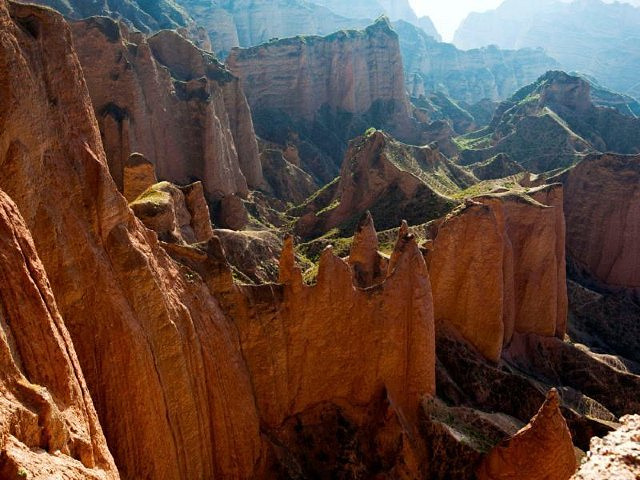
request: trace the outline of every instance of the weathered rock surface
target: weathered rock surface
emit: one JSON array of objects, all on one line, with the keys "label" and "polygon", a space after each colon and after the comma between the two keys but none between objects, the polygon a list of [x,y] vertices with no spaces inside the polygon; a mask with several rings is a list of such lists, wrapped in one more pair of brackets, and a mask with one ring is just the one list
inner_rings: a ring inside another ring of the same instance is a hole
[{"label": "weathered rock surface", "polygon": [[[316,285],[303,284],[302,274],[295,261],[292,237],[285,239],[279,270],[279,284],[235,286],[217,239],[212,240],[205,251],[174,251],[173,255],[201,274],[238,327],[244,357],[248,364],[262,422],[269,436],[282,449],[279,464],[290,473],[294,469],[326,479],[355,468],[364,475],[387,474],[382,478],[418,478],[421,470],[422,452],[417,426],[421,399],[435,393],[435,362],[433,314],[428,272],[415,240],[405,232],[401,234],[385,274],[375,277],[364,262],[359,262],[358,276],[347,262],[335,256],[330,248],[322,253]],[[354,245],[353,258],[367,258],[376,254],[375,245],[367,241],[371,232],[363,229]],[[374,284],[365,289],[357,286],[360,278],[373,278]],[[345,463],[331,460],[346,455],[355,460]]]},{"label": "weathered rock surface", "polygon": [[333,194],[319,202],[311,202],[297,211],[302,216],[295,227],[302,236],[318,235],[337,227],[351,234],[357,222],[367,210],[371,212],[381,230],[392,228],[403,219],[415,225],[444,215],[459,202],[447,196],[473,184],[476,180],[472,175],[451,162],[436,150],[427,146],[419,147],[402,144],[383,132],[375,131],[352,141],[343,163],[342,170]]},{"label": "weathered rock surface", "polygon": [[72,23],[73,36],[99,124],[110,170],[118,186],[122,189],[123,169],[131,153],[139,152],[155,165],[158,178],[182,185],[201,179],[207,196],[211,201],[230,194],[246,195],[249,187],[255,188],[262,183],[262,172],[250,112],[238,81],[210,54],[198,49],[190,42],[173,31],[163,31],[149,38],[137,33],[130,33],[125,26],[107,18],[99,17]]},{"label": "weathered rock surface", "polygon": [[561,185],[552,185],[524,194],[505,193],[478,197],[468,201],[464,208],[434,223],[430,228],[430,240],[425,244],[427,261],[432,281],[436,321],[452,325],[485,357],[497,363],[504,346],[508,345],[514,332],[563,337],[566,330],[567,300],[564,245],[565,235]]},{"label": "weathered rock surface", "polygon": [[511,438],[502,443],[489,453],[479,468],[477,478],[481,480],[531,480],[544,478],[551,480],[568,480],[576,470],[576,460],[570,432],[560,410],[560,403],[557,390],[550,390],[545,402],[530,423]]},{"label": "weathered rock surface", "polygon": [[146,190],[158,182],[155,171],[155,166],[141,154],[137,153],[132,153],[125,164],[123,172],[123,194],[128,201],[131,202],[140,196]]},{"label": "weathered rock surface", "polygon": [[[48,277],[60,313],[68,329],[110,449],[122,478],[255,478],[264,454],[250,381],[241,356],[238,335],[205,287],[194,281],[162,251],[154,235],[134,217],[109,174],[99,132],[79,62],[72,47],[71,31],[59,14],[38,7],[2,2],[0,6],[0,72],[0,90],[4,93],[0,105],[0,186],[15,202],[33,236],[34,243]],[[78,409],[77,426],[90,425],[87,414]],[[78,373],[64,376],[67,384],[73,383]],[[62,405],[68,404],[62,395],[55,400]],[[24,351],[25,363],[33,354]],[[43,385],[53,389],[54,380]]]},{"label": "weathered rock surface", "polygon": [[[118,479],[118,473],[111,457],[67,329],[59,312],[44,268],[36,252],[31,236],[15,205],[4,192],[0,191],[0,318],[0,466],[0,476],[7,479],[22,478],[42,479],[50,478],[49,473],[63,474],[67,479]],[[5,4],[0,6],[0,25],[3,31],[10,28]]]},{"label": "weathered rock surface", "polygon": [[363,31],[341,31],[325,37],[314,36],[289,38],[246,49],[233,49],[227,61],[232,72],[240,78],[252,112],[258,136],[281,145],[289,142],[295,145],[307,141],[314,145],[335,162],[335,174],[348,140],[362,134],[369,127],[385,128],[402,140],[413,142],[419,141],[419,124],[413,117],[405,90],[401,56],[397,36],[386,18],[382,17]]},{"label": "weathered rock surface", "polygon": [[640,475],[640,415],[632,415],[621,418],[622,427],[602,438],[592,438],[591,448],[586,459],[572,479],[577,480],[597,480],[605,478],[614,478],[622,480],[636,480]]},{"label": "weathered rock surface", "polygon": [[640,208],[640,189],[637,182],[640,177],[640,156],[628,156],[605,154],[589,156],[572,169],[558,178],[564,183],[565,193],[565,210],[567,226],[567,254],[575,262],[579,268],[598,281],[612,287],[636,289],[640,287],[640,252],[637,247],[640,240],[640,220],[637,213]]},{"label": "weathered rock surface", "polygon": [[173,29],[190,24],[189,15],[173,0],[160,0],[153,2],[146,2],[142,0],[104,0],[87,2],[86,0],[36,0],[30,3],[48,6],[57,10],[66,17],[74,19],[82,19],[93,16],[107,16],[125,21],[140,31],[148,33],[162,29]]}]

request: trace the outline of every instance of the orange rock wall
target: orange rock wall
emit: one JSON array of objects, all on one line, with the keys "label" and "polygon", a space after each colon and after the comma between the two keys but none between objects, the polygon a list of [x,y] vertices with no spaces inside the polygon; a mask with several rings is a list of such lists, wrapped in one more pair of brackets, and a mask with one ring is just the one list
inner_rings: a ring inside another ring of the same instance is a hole
[{"label": "orange rock wall", "polygon": [[1,71],[12,75],[0,75],[0,89],[3,93],[0,105],[0,187],[14,200],[30,231],[45,269],[61,315],[71,335],[93,401],[115,462],[124,478],[253,478],[263,453],[256,407],[236,332],[205,287],[189,278],[159,247],[155,234],[145,229],[133,215],[110,177],[90,99],[71,40],[71,31],[58,13],[36,7],[0,1]]},{"label": "orange rock wall", "polygon": [[565,234],[562,206],[562,187],[554,185],[531,192],[529,198],[512,195],[478,197],[472,201],[459,213],[448,216],[433,227],[433,241],[428,244],[427,260],[432,281],[436,321],[450,323],[487,358],[497,362],[504,346],[509,343],[514,332],[563,337],[566,330],[567,304],[564,244]]},{"label": "orange rock wall", "polygon": [[130,33],[125,26],[102,16],[72,23],[73,36],[99,124],[111,172],[118,186],[122,190],[123,171],[130,153],[140,152],[155,165],[158,178],[185,185],[196,179],[202,179],[208,198],[215,199],[235,193],[246,196],[248,187],[258,187],[262,182],[262,171],[251,116],[243,93],[237,80],[209,54],[200,50],[175,32],[163,31],[149,38],[137,33]]}]

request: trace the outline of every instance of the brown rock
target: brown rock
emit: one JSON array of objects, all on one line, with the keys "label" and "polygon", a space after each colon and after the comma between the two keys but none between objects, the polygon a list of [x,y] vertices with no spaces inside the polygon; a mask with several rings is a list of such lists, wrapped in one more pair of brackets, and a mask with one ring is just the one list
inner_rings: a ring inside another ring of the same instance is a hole
[{"label": "brown rock", "polygon": [[111,172],[118,186],[122,188],[124,165],[132,152],[141,152],[154,164],[159,178],[183,185],[192,182],[194,178],[202,179],[207,197],[212,200],[235,193],[246,197],[247,186],[256,187],[263,181],[251,116],[239,83],[212,55],[199,49],[174,31],[163,31],[149,38],[137,33],[130,33],[126,27],[107,18],[99,17],[72,23],[74,40],[97,116]]},{"label": "brown rock", "polygon": [[147,227],[156,232],[162,241],[173,243],[185,243],[189,244],[208,241],[213,235],[208,206],[204,198],[203,189],[200,182],[181,188],[167,182],[161,182],[150,187],[129,204],[134,213]]},{"label": "brown rock", "polygon": [[[119,475],[109,452],[70,337],[59,312],[43,266],[37,254],[30,234],[15,205],[5,193],[0,190],[0,312],[0,452],[0,477],[9,479],[26,478],[41,479],[50,478],[49,473],[56,472],[69,479],[118,479]],[[5,4],[0,4],[0,24],[3,30],[10,28]]]},{"label": "brown rock", "polygon": [[367,212],[358,226],[354,237],[349,256],[349,264],[354,273],[354,278],[357,286],[363,288],[369,287],[383,279],[381,266],[382,262],[378,250],[378,240],[377,235],[371,214]]},{"label": "brown rock", "polygon": [[223,196],[219,203],[218,212],[216,218],[216,222],[220,227],[235,230],[242,230],[249,224],[249,215],[242,199],[234,194]]},{"label": "brown rock", "polygon": [[155,172],[155,166],[150,162],[142,154],[136,153],[132,153],[129,157],[124,166],[123,179],[123,194],[128,202],[132,202],[146,190],[158,181]]},{"label": "brown rock", "polygon": [[622,427],[602,438],[592,438],[591,447],[586,460],[580,467],[578,471],[571,479],[576,480],[597,480],[608,478],[619,480],[637,480],[640,476],[640,415],[631,415],[621,418]]},{"label": "brown rock", "polygon": [[0,72],[0,89],[3,93],[0,105],[0,143],[1,187],[13,198],[32,233],[34,242],[47,274],[59,310],[70,333],[107,441],[121,475],[125,478],[255,478],[263,457],[258,418],[248,374],[242,359],[237,333],[206,288],[166,255],[152,234],[134,217],[109,174],[98,128],[77,56],[72,47],[70,30],[60,15],[49,10],[0,0]]},{"label": "brown rock", "polygon": [[514,332],[563,337],[566,331],[567,303],[564,245],[565,236],[562,209],[562,189],[558,184],[533,190],[527,195],[505,193],[474,198],[462,209],[435,223],[431,228],[432,243],[428,244],[426,257],[432,281],[436,321],[452,325],[486,358],[498,362],[504,346],[508,345]]},{"label": "brown rock", "polygon": [[562,480],[568,480],[576,470],[576,459],[570,433],[565,420],[559,409],[559,399],[557,391],[553,389],[548,393],[547,398],[537,414],[527,426],[492,450],[478,469],[477,476],[479,480],[492,479],[535,480],[539,479]]},{"label": "brown rock", "polygon": [[640,156],[628,156],[609,154],[589,156],[561,178],[565,188],[564,201],[567,229],[567,254],[582,269],[599,282],[613,287],[636,288],[640,287],[640,253],[637,247],[640,237],[640,217],[638,213],[640,206],[639,181],[640,175]]}]

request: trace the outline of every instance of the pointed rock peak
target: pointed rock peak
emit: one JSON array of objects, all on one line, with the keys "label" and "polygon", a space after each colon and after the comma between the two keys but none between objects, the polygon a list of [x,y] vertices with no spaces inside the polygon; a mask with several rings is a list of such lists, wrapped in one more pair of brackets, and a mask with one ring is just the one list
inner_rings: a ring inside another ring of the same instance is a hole
[{"label": "pointed rock peak", "polygon": [[398,234],[398,239],[399,239],[408,235],[409,233],[409,226],[407,221],[406,220],[402,220],[400,228]]},{"label": "pointed rock peak", "polygon": [[351,283],[351,272],[348,264],[343,260],[334,254],[333,247],[332,245],[328,245],[323,251],[319,259],[318,276],[317,285],[322,286],[330,285],[336,288],[341,288],[345,287]]},{"label": "pointed rock peak", "polygon": [[411,250],[412,245],[414,248],[414,254],[417,250],[419,254],[419,250],[413,234],[409,232],[409,227],[407,222],[404,219],[401,224],[395,246],[390,258],[388,267],[387,276],[391,275],[395,269],[400,259],[407,251]]},{"label": "pointed rock peak", "polygon": [[384,32],[384,33],[396,35],[395,31],[393,29],[390,21],[388,17],[383,14],[377,18],[373,24],[367,27],[366,31],[370,33],[377,32]]},{"label": "pointed rock peak", "polygon": [[286,285],[302,285],[302,272],[296,264],[293,235],[287,234],[284,238],[282,250],[279,263],[279,283]]},{"label": "pointed rock peak", "polygon": [[380,275],[380,257],[378,253],[379,244],[372,216],[368,210],[359,222],[350,251],[349,262],[353,270],[354,276],[354,282],[358,287],[366,288],[373,285]]},{"label": "pointed rock peak", "polygon": [[481,480],[504,478],[514,478],[509,472],[518,472],[518,478],[539,478],[570,479],[577,467],[571,435],[560,409],[560,399],[557,391],[553,388],[547,395],[545,402],[531,422],[512,437],[504,441],[494,448],[485,458],[478,471],[477,478]]}]

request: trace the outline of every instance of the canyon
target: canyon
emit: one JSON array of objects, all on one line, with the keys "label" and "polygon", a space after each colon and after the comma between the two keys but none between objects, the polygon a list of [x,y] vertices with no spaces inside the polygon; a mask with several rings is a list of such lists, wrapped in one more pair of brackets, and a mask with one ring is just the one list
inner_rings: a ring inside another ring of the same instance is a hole
[{"label": "canyon", "polygon": [[[552,70],[533,82],[549,58],[537,51],[521,71],[456,87],[465,105],[448,98],[452,91],[411,94],[403,58],[402,20],[421,23],[406,3],[377,2],[396,23],[382,17],[362,30],[337,31],[334,22],[317,28],[316,35],[274,39],[271,35],[299,34],[311,27],[301,20],[297,27],[280,11],[303,3],[166,1],[149,10],[144,2],[103,2],[95,12],[74,1],[53,9],[0,0],[0,339],[0,478],[188,479],[429,478],[556,480],[599,478],[608,467],[620,475],[636,475],[640,403],[639,316],[638,157],[634,100],[595,86],[584,78]],[[228,22],[230,57],[223,64],[209,50],[211,10]],[[530,142],[557,155],[550,159],[503,147],[530,123],[544,117],[554,125],[528,131]],[[474,76],[443,65],[441,70],[471,81]],[[256,20],[266,25],[262,37],[251,37]],[[320,21],[318,5],[300,11]],[[489,64],[501,53],[481,53]],[[558,144],[548,140],[556,131],[563,134]],[[487,127],[477,119],[493,114]]]}]

